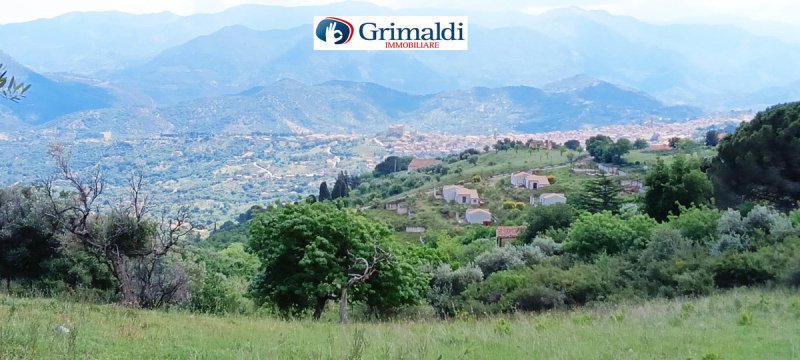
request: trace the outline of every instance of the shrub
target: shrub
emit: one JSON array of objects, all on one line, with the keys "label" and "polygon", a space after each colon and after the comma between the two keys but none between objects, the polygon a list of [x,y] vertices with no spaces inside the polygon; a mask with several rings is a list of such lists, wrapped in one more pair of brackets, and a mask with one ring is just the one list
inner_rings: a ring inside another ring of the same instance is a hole
[{"label": "shrub", "polygon": [[564,246],[564,251],[585,258],[591,258],[603,253],[611,255],[638,248],[644,248],[656,223],[653,219],[643,215],[636,215],[628,219],[624,219],[607,211],[594,214],[583,214],[574,222],[569,231],[569,237]]},{"label": "shrub", "polygon": [[483,274],[480,269],[471,264],[453,271],[449,265],[443,264],[433,272],[431,282],[431,288],[427,296],[431,305],[438,314],[442,316],[452,316],[460,306],[460,300],[456,297],[463,292],[472,284],[481,282],[483,279]]},{"label": "shrub", "polygon": [[760,284],[774,279],[775,275],[769,270],[767,266],[756,253],[740,253],[733,251],[727,251],[716,262],[713,267],[714,274],[713,278],[716,285],[722,288],[727,288]]},{"label": "shrub", "polygon": [[576,211],[572,206],[565,204],[555,204],[548,206],[543,206],[531,207],[526,216],[526,222],[527,228],[522,238],[524,243],[530,242],[537,236],[547,231],[555,229],[565,229],[569,227],[575,219],[577,215]]},{"label": "shrub", "polygon": [[695,243],[681,235],[679,231],[671,227],[661,227],[654,232],[648,245],[638,257],[638,266],[644,276],[642,284],[649,295],[666,296],[671,297],[683,295],[697,295],[709,293],[713,288],[712,275],[707,266],[707,252],[704,247]]},{"label": "shrub", "polygon": [[201,284],[195,284],[192,294],[190,306],[191,310],[197,312],[217,314],[234,313],[241,313],[247,310],[249,302],[244,295],[247,288],[246,282],[240,278],[230,278],[221,273],[211,272],[207,272],[203,278]]},{"label": "shrub", "polygon": [[558,255],[562,253],[562,245],[554,241],[551,237],[544,235],[535,237],[529,245],[539,248],[544,255],[549,256]]},{"label": "shrub", "polygon": [[493,273],[498,271],[516,269],[523,267],[525,264],[520,253],[516,247],[512,246],[507,246],[503,247],[496,247],[478,256],[475,260],[476,265],[481,269],[484,275],[488,276]]},{"label": "shrub", "polygon": [[511,293],[528,283],[525,274],[515,271],[501,271],[488,276],[486,280],[478,283],[474,283],[462,294],[463,304],[469,306],[474,311],[488,313],[508,312],[514,309],[512,302],[505,298]]},{"label": "shrub", "polygon": [[515,247],[521,260],[522,260],[525,265],[530,266],[540,263],[546,256],[542,250],[538,247],[531,245],[522,245],[524,246]]},{"label": "shrub", "polygon": [[680,231],[681,235],[699,244],[707,244],[714,243],[718,238],[717,225],[722,214],[718,210],[706,207],[680,208],[680,216],[669,215],[669,226]]},{"label": "shrub", "polygon": [[533,286],[517,289],[508,295],[509,300],[515,309],[523,311],[541,311],[556,308],[564,305],[566,298],[565,294],[556,290],[541,286]]}]

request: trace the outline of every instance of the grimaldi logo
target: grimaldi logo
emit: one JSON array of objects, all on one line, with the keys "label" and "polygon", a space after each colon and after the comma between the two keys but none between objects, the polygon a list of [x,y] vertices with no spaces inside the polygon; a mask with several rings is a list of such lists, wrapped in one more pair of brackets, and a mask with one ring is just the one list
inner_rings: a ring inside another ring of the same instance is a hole
[{"label": "grimaldi logo", "polygon": [[314,16],[314,50],[468,50],[468,18],[464,16]]}]

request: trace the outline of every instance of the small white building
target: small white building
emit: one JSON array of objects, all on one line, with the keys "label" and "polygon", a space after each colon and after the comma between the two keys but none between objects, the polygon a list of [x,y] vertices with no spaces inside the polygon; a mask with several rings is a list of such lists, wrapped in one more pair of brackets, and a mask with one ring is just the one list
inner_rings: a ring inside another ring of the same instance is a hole
[{"label": "small white building", "polygon": [[537,189],[545,187],[550,185],[549,179],[545,176],[531,174],[526,177],[525,187],[528,189]]},{"label": "small white building", "polygon": [[517,187],[531,189],[537,189],[551,185],[550,184],[549,179],[545,176],[532,174],[525,172],[519,172],[511,175],[510,183],[513,187]]},{"label": "small white building", "polygon": [[482,209],[468,209],[466,212],[465,219],[468,224],[488,224],[492,222],[492,214],[488,210]]},{"label": "small white building", "polygon": [[480,198],[477,190],[473,189],[469,189],[462,186],[456,185],[449,185],[443,187],[443,200],[450,202],[455,202],[460,204],[469,205],[480,205]]},{"label": "small white building", "polygon": [[565,194],[561,193],[543,193],[537,197],[532,195],[530,199],[530,205],[539,205],[546,206],[560,203],[565,204],[567,200]]},{"label": "small white building", "polygon": [[513,187],[526,187],[526,177],[531,174],[524,172],[518,172],[520,173],[515,173],[511,175],[510,182]]}]

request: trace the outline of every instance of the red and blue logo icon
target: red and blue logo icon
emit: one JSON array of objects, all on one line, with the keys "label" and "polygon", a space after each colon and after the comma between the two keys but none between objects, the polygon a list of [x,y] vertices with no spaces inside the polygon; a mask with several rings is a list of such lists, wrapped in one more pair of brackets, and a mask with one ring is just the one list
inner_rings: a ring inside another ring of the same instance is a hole
[{"label": "red and blue logo icon", "polygon": [[327,17],[319,22],[316,29],[316,37],[326,43],[339,45],[348,43],[351,40],[354,33],[354,27],[350,22],[336,17]]}]

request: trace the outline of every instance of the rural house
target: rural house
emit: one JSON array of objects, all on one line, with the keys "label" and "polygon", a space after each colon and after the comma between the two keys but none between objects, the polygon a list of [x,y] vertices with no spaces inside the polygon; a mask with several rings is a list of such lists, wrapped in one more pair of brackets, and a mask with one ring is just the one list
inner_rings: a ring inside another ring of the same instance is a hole
[{"label": "rural house", "polygon": [[538,199],[534,194],[530,198],[530,205],[539,205],[546,206],[560,203],[565,204],[567,200],[565,194],[561,193],[544,193],[540,195],[539,194]]},{"label": "rural house", "polygon": [[531,189],[537,189],[551,185],[550,184],[549,179],[545,176],[537,175],[524,172],[520,172],[511,175],[510,183],[513,187],[517,187]]},{"label": "rural house", "polygon": [[480,209],[468,209],[466,212],[465,219],[468,224],[482,224],[486,225],[492,223],[492,214],[487,210],[478,208]]},{"label": "rural house", "polygon": [[480,199],[477,190],[465,188],[465,187],[457,185],[449,185],[443,187],[443,198],[445,201],[452,202],[465,205],[480,205]]},{"label": "rural house", "polygon": [[517,239],[523,234],[527,227],[525,226],[498,226],[496,229],[496,240],[498,246],[503,246],[511,243]]}]

